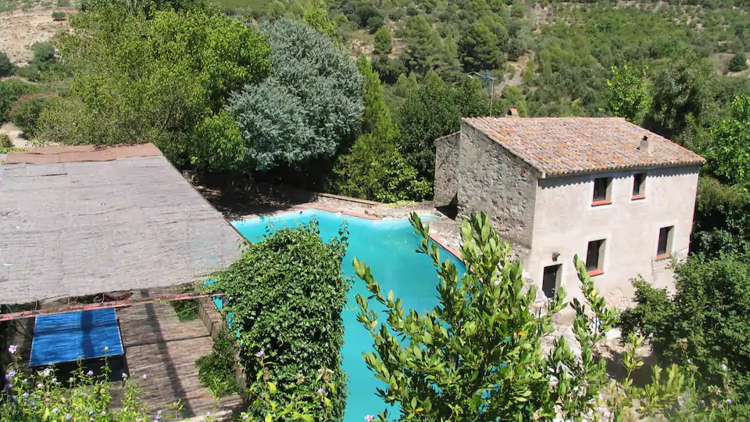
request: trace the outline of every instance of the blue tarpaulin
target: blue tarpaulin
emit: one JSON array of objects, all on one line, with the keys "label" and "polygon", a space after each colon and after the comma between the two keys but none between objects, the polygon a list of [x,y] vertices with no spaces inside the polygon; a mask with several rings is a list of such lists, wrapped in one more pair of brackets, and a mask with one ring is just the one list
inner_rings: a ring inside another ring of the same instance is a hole
[{"label": "blue tarpaulin", "polygon": [[123,347],[115,309],[98,309],[94,310],[36,317],[31,351],[30,366],[36,366],[72,362],[80,359],[90,359],[123,354]]}]

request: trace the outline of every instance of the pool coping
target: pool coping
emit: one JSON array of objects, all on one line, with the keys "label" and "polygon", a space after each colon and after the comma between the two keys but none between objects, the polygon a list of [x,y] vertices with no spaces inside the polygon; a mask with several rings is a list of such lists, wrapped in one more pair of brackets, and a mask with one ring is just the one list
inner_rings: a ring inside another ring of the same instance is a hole
[{"label": "pool coping", "polygon": [[[241,216],[234,221],[252,218],[256,218],[297,211],[310,210],[316,210],[335,213],[340,213],[349,216],[373,221],[394,220],[399,220],[404,218],[390,218],[378,217],[363,213],[360,213],[347,210],[342,210],[315,204],[301,204],[286,209],[260,214],[250,214]],[[437,234],[430,233],[429,235],[430,239],[436,243],[461,262],[465,262],[462,258],[459,252],[447,245],[447,243]]]}]

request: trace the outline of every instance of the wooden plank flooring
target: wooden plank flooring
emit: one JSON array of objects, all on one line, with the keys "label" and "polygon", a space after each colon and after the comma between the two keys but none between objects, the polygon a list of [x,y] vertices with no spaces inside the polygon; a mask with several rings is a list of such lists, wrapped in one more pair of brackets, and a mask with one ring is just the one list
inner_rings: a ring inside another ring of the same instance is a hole
[{"label": "wooden plank flooring", "polygon": [[[238,409],[242,400],[235,394],[216,401],[208,390],[200,383],[195,363],[197,359],[210,353],[213,342],[201,320],[179,321],[172,306],[168,304],[155,303],[124,308],[117,311],[128,368],[141,387],[149,408],[154,411],[165,408],[179,399],[183,407],[180,417],[204,416],[208,412],[224,411]],[[147,296],[149,291],[140,291],[136,296]],[[147,379],[141,378],[146,373]]]}]

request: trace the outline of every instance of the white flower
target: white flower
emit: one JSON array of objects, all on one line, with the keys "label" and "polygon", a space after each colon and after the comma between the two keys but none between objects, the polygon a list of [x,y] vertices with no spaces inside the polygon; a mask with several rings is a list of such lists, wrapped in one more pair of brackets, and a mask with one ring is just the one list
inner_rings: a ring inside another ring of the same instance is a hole
[{"label": "white flower", "polygon": [[726,365],[724,364],[722,364],[721,367],[722,370],[725,371],[728,369]]},{"label": "white flower", "polygon": [[559,382],[558,378],[553,375],[553,376],[550,377],[549,382],[550,387],[554,387],[558,385],[559,383]]}]

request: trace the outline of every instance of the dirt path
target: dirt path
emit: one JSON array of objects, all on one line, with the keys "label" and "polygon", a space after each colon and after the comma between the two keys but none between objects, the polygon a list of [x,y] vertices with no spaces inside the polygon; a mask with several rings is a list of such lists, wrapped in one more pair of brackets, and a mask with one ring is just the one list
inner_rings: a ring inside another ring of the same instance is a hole
[{"label": "dirt path", "polygon": [[24,148],[31,145],[29,141],[21,137],[22,131],[11,123],[6,123],[0,127],[0,134],[7,134],[14,146],[20,148]]},{"label": "dirt path", "polygon": [[44,7],[37,5],[25,11],[19,6],[16,10],[5,12],[0,12],[0,50],[6,53],[11,61],[17,65],[24,65],[34,56],[31,47],[35,42],[45,41],[51,38],[57,33],[70,30],[68,21],[54,22],[51,16],[52,11],[64,11],[68,13],[75,11],[71,8]]}]

